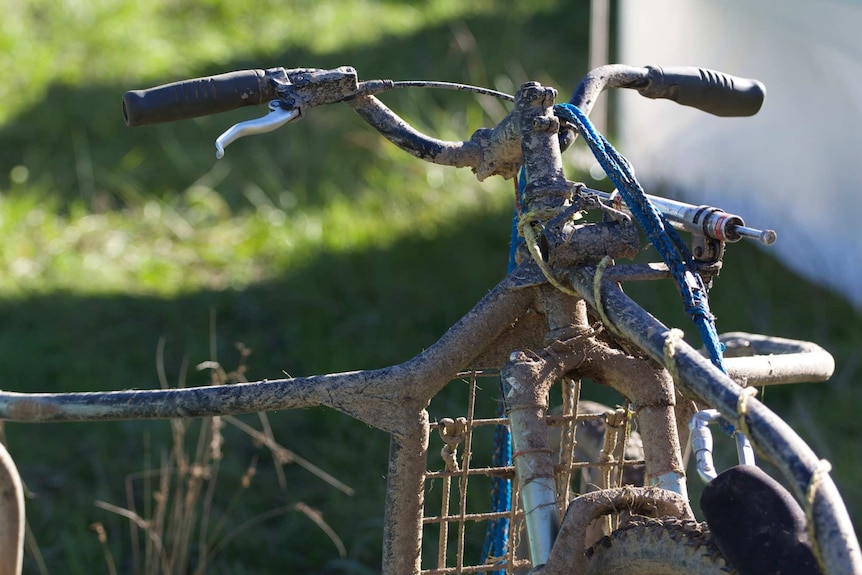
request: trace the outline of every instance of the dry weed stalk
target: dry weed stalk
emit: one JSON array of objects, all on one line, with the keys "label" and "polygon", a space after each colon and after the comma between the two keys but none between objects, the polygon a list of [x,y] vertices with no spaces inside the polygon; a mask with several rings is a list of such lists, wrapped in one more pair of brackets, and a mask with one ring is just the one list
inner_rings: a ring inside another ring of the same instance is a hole
[{"label": "dry weed stalk", "polygon": [[[126,508],[100,501],[95,506],[126,518],[129,522],[133,569],[136,575],[202,574],[231,540],[264,521],[294,511],[304,514],[330,538],[342,558],[346,556],[345,546],[333,529],[324,520],[321,513],[301,502],[271,509],[227,530],[230,523],[230,514],[250,487],[256,474],[258,457],[254,455],[233,494],[214,525],[213,508],[224,443],[223,427],[229,424],[251,437],[258,448],[264,447],[271,452],[280,488],[287,491],[283,465],[296,463],[343,492],[353,495],[352,489],[277,442],[266,414],[259,413],[260,430],[235,417],[209,417],[201,419],[196,439],[190,436],[195,421],[184,419],[170,419],[172,440],[170,449],[162,453],[159,467],[132,474],[126,477]],[[196,365],[198,371],[209,370],[212,385],[244,382],[250,350],[239,343],[240,362],[236,370],[228,372],[215,359]],[[97,523],[92,526],[103,546],[109,573],[117,572],[104,527]],[[164,340],[160,340],[157,352],[158,376],[163,389],[169,387],[164,367]],[[136,506],[136,482],[143,482],[143,512],[139,513]],[[178,387],[184,387],[188,361],[184,357]],[[156,477],[159,481],[156,490],[151,492],[151,483]],[[193,438],[195,447],[192,454],[187,447]],[[152,492],[152,500],[146,495]]]}]

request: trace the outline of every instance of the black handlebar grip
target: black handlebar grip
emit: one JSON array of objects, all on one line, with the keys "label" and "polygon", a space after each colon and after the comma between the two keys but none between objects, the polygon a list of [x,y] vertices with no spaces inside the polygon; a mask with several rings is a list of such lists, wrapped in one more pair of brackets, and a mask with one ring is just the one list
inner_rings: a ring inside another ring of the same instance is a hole
[{"label": "black handlebar grip", "polygon": [[127,126],[137,126],[192,118],[230,110],[245,106],[261,104],[277,98],[274,86],[268,77],[266,71],[258,69],[237,71],[218,75],[181,81],[143,90],[128,91],[123,97],[123,115]]},{"label": "black handlebar grip", "polygon": [[757,80],[741,78],[708,69],[693,67],[668,67],[648,66],[647,85],[638,89],[641,95],[651,98],[661,98],[673,100],[682,105],[694,107],[718,116],[751,116],[759,111],[765,98],[765,86]]}]

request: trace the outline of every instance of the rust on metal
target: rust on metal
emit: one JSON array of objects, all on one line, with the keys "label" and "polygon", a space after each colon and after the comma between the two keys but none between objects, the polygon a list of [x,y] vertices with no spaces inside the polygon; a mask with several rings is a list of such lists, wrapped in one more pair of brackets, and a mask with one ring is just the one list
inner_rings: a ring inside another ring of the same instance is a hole
[{"label": "rust on metal", "polygon": [[42,421],[52,419],[53,416],[59,413],[61,410],[56,404],[30,399],[22,398],[10,402],[9,409],[9,419],[24,421]]}]

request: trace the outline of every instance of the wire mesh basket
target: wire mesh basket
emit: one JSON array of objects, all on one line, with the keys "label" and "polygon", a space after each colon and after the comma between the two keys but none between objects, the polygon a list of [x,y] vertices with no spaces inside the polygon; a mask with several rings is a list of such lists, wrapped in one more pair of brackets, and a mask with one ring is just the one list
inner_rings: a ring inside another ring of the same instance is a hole
[{"label": "wire mesh basket", "polygon": [[[477,401],[477,393],[499,390],[499,370],[476,370],[458,374],[459,378],[448,385],[465,387],[468,398],[466,415],[457,417],[440,417],[431,424],[427,466],[424,478],[423,548],[422,575],[473,573],[513,574],[526,572],[531,567],[527,546],[523,540],[523,515],[519,505],[511,505],[508,511],[491,511],[492,477],[511,481],[511,501],[518,502],[515,467],[493,465],[488,454],[492,452],[495,426],[508,426],[508,421],[499,411],[486,413],[489,403],[496,408],[494,401]],[[643,479],[642,447],[636,432],[632,432],[632,413],[629,406],[611,409],[594,402],[580,400],[580,381],[564,379],[553,391],[562,401],[546,415],[550,447],[557,455],[555,474],[559,512],[562,519],[572,497],[587,491],[637,483]],[[502,523],[507,532],[505,553],[501,556],[490,556],[482,563],[479,545],[492,522]],[[598,529],[609,532],[613,525],[599,525]]]}]

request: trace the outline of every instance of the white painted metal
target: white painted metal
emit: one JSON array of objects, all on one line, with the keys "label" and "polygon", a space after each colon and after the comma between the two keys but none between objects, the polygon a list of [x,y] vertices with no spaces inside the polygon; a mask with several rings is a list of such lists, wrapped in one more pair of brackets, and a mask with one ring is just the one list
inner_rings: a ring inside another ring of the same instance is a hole
[{"label": "white painted metal", "polygon": [[691,203],[709,203],[738,214],[755,227],[777,229],[779,242],[769,250],[801,273],[812,272],[809,278],[838,290],[862,310],[862,234],[859,230],[862,213],[862,34],[862,2],[833,0],[619,0],[620,62],[636,65],[696,65],[764,81],[768,96],[761,112],[753,118],[723,119],[663,101],[646,100],[635,93],[620,94],[619,150],[632,161],[649,192],[661,183],[676,189],[682,198]]}]

